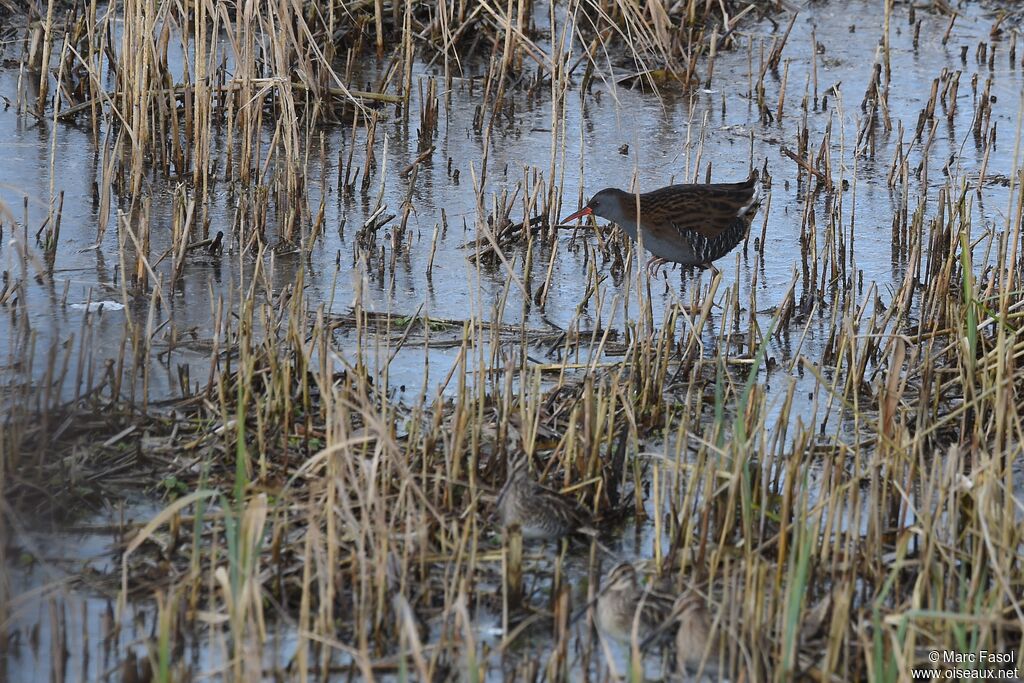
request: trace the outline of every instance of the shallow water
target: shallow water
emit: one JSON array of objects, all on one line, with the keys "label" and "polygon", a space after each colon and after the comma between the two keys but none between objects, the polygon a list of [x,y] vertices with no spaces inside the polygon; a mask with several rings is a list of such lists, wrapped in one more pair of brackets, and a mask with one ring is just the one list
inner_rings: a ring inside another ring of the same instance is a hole
[{"label": "shallow water", "polygon": [[[795,277],[797,296],[811,299],[801,273],[800,234],[806,184],[797,183],[797,166],[779,151],[794,148],[803,116],[799,106],[816,69],[818,99],[838,83],[825,108],[811,105],[805,117],[813,150],[831,126],[831,157],[836,176],[856,181],[844,198],[843,232],[855,238],[846,256],[850,273],[863,282],[857,296],[891,304],[891,290],[906,276],[907,256],[894,244],[892,222],[903,201],[886,183],[901,121],[908,146],[933,81],[943,69],[962,70],[957,112],[949,125],[942,114],[927,160],[916,143],[907,152],[912,169],[925,160],[928,183],[911,181],[910,206],[924,193],[933,207],[947,162],[958,177],[974,179],[986,161],[970,130],[976,107],[969,78],[992,78],[993,116],[999,139],[985,171],[989,178],[1012,177],[1023,80],[1020,63],[1009,65],[1002,45],[992,70],[974,61],[974,46],[988,38],[993,20],[984,5],[966,4],[946,46],[939,42],[948,20],[920,10],[922,43],[915,50],[905,5],[896,5],[891,32],[892,87],[889,93],[890,134],[879,133],[874,158],[855,155],[864,97],[883,24],[878,2],[812,3],[802,9],[782,57],[788,68],[784,116],[762,124],[749,94],[761,44],[771,45],[771,20],[743,24],[741,48],[718,55],[711,87],[683,95],[670,89],[660,97],[599,80],[581,105],[578,81],[565,99],[565,141],[558,140],[556,173],[562,177],[563,215],[577,208],[576,199],[606,186],[627,187],[634,178],[640,191],[703,177],[709,160],[714,181],[738,181],[767,160],[773,186],[753,226],[750,246],[718,262],[724,276],[718,295],[735,286],[740,303],[756,295],[758,324],[766,330]],[[414,94],[407,124],[396,117],[382,117],[377,133],[387,135],[366,196],[343,197],[337,190],[338,160],[354,144],[358,166],[366,132],[341,125],[324,128],[327,166],[311,161],[310,179],[327,178],[326,188],[310,186],[307,200],[314,214],[323,194],[327,229],[308,261],[286,253],[265,256],[275,293],[281,292],[304,266],[307,300],[335,314],[348,313],[357,292],[369,310],[460,321],[473,317],[551,331],[576,325],[622,328],[638,311],[614,309],[611,299],[576,316],[586,289],[586,260],[596,238],[585,230],[560,232],[547,306],[525,306],[503,266],[475,266],[462,246],[476,237],[477,208],[473,178],[481,173],[483,138],[472,129],[479,87],[471,94],[469,82],[483,67],[468,65],[454,85],[449,109],[442,107],[434,157],[418,168],[406,242],[393,269],[366,268],[355,257],[354,234],[372,212],[380,187],[388,213],[399,213],[410,187],[398,174],[418,156],[418,94]],[[121,344],[125,316],[146,316],[147,305],[122,307],[117,271],[117,229],[111,224],[96,249],[98,209],[92,198],[101,156],[85,126],[59,125],[52,140],[50,124],[17,114],[13,107],[0,111],[0,198],[26,226],[4,224],[0,252],[3,271],[22,281],[37,355],[74,337],[78,345],[85,315],[93,315],[86,362],[95,369]],[[21,653],[5,663],[11,681],[49,676],[54,661],[48,654],[53,605],[64,611],[68,633],[98,633],[108,602],[85,582],[67,582],[93,562],[109,568],[111,536],[100,532],[79,536],[51,532],[35,538],[49,562],[11,571],[18,594],[47,585],[46,597],[18,612],[16,644]],[[175,365],[207,366],[217,300],[254,272],[253,258],[230,239],[223,257],[195,256],[187,264],[181,287],[170,296],[163,336],[195,330],[194,343],[183,342],[167,364],[152,362],[149,399],[175,397]],[[797,402],[790,414],[830,432],[856,429],[811,373],[786,370],[799,356],[818,360],[832,330],[828,310],[840,288],[818,284],[826,291],[820,306],[788,335],[775,335],[766,351],[780,366],[768,376],[768,425],[779,417],[788,386],[795,381]],[[550,89],[515,96],[516,113],[493,129],[484,196],[512,190],[526,176],[548,177],[552,145]],[[390,385],[414,396],[426,385],[429,395],[456,362],[457,350],[409,343],[388,365]],[[36,279],[19,254],[26,244],[38,263],[43,259],[32,236],[46,214],[51,182],[55,192],[64,192],[62,232],[52,280]],[[688,301],[697,284],[705,289],[712,275],[669,272],[650,288],[656,327],[671,304]],[[973,238],[997,233],[1007,224],[1008,188],[991,182],[976,199]],[[151,177],[154,255],[167,249],[173,184]],[[111,665],[96,654],[99,637],[71,640],[65,671],[99,677]],[[655,542],[653,527],[645,525],[608,542],[621,559],[650,558]],[[22,353],[11,314],[0,317],[0,364],[14,367]],[[233,197],[221,188],[210,208],[210,231],[230,233]],[[339,329],[334,338],[344,359],[363,354],[371,367],[379,367],[379,351],[356,347],[354,336]],[[0,69],[0,95],[17,99],[18,71]],[[448,226],[438,243],[431,277],[426,274],[432,238],[444,208]],[[500,615],[478,615],[483,639],[500,638]],[[550,254],[542,252],[533,258],[532,279],[543,283]],[[821,196],[814,200],[821,250],[828,222]],[[771,109],[776,108],[782,68],[766,77]],[[377,235],[390,263],[392,247],[387,236],[401,215]],[[647,444],[649,453],[672,455],[674,442]],[[986,240],[974,252],[976,271],[985,267]],[[523,251],[506,252],[521,279]],[[717,323],[706,328],[704,343],[718,344]],[[753,246],[766,219],[766,240],[760,253]],[[283,633],[281,662],[287,661],[291,634]],[[66,398],[82,389],[69,381],[60,388]],[[40,625],[40,645],[30,645],[28,632]],[[507,287],[513,288],[509,306],[496,307]],[[153,509],[139,506],[131,516],[144,519]],[[625,292],[625,284],[608,278],[614,292]],[[45,368],[38,362],[32,380],[39,383]],[[442,77],[422,67],[417,78]],[[812,58],[812,34],[822,46]],[[969,46],[966,65],[960,59],[961,46]],[[130,645],[131,633],[121,632],[122,645]],[[87,306],[109,301],[99,313]],[[511,219],[522,219],[521,201]],[[582,561],[569,571],[587,572]],[[702,121],[706,125],[697,160]],[[368,62],[367,75],[381,67]],[[69,377],[78,372],[76,354]]]},{"label": "shallow water", "polygon": [[[763,206],[751,232],[755,238],[767,213],[767,240],[762,255],[750,249],[735,268],[736,251],[719,263],[724,275],[722,290],[736,284],[745,303],[756,269],[759,309],[778,306],[800,262],[797,252],[803,196],[795,181],[795,165],[778,152],[784,146],[795,150],[801,103],[812,67],[809,46],[812,28],[825,47],[817,60],[818,94],[841,82],[842,114],[833,95],[826,110],[808,112],[807,124],[814,147],[831,123],[833,164],[849,179],[857,175],[856,198],[847,197],[845,211],[856,211],[856,237],[849,260],[865,287],[874,282],[884,303],[886,286],[901,280],[905,263],[892,247],[891,220],[900,203],[886,184],[896,131],[878,144],[875,160],[853,157],[861,111],[858,105],[872,73],[865,55],[874,55],[879,36],[878,20],[851,23],[850,17],[873,17],[873,5],[854,12],[814,3],[799,16],[783,56],[790,63],[783,119],[762,126],[747,95],[749,51],[740,49],[717,56],[714,87],[685,95],[667,91],[662,98],[600,81],[581,108],[577,91],[566,96],[564,162],[556,172],[563,176],[564,214],[575,208],[575,198],[606,186],[627,186],[634,177],[640,190],[702,177],[709,161],[716,181],[734,181],[748,175],[751,134],[755,166],[767,159],[774,182],[770,210]],[[433,318],[464,320],[475,314],[486,320],[509,280],[502,266],[476,268],[461,246],[475,238],[476,201],[470,176],[479,174],[483,140],[473,132],[474,98],[467,85],[468,73],[453,86],[451,109],[441,116],[433,160],[420,165],[412,196],[408,242],[393,271],[353,268],[354,233],[370,214],[383,181],[385,213],[397,213],[410,188],[397,174],[417,156],[418,101],[413,100],[408,123],[385,119],[379,126],[388,139],[366,197],[343,198],[337,193],[338,155],[351,144],[347,125],[326,130],[326,168],[319,166],[320,149],[311,154],[310,179],[327,178],[325,225],[346,227],[326,230],[308,264],[289,254],[267,256],[275,291],[293,281],[298,267],[305,265],[309,300],[346,313],[359,284],[367,309],[407,316],[419,311]],[[97,210],[92,200],[98,154],[85,128],[60,125],[54,145],[54,190],[64,193],[63,225],[52,285],[27,282],[28,310],[42,349],[78,331],[88,301],[120,300],[116,274],[116,226],[110,225],[96,250]],[[892,52],[894,84],[889,96],[890,117],[912,131],[931,82],[943,68],[960,69],[959,48],[989,37],[986,13],[973,6],[973,15],[957,23],[947,47],[929,38],[913,51],[905,20],[894,19]],[[13,107],[0,114],[0,147],[6,162],[0,170],[0,196],[20,220],[27,197],[28,226],[39,226],[46,214],[50,180],[50,127],[16,115]],[[541,90],[517,105],[513,121],[494,127],[485,195],[508,190],[532,172],[546,175],[551,145],[550,92]],[[199,254],[189,260],[180,289],[170,298],[169,327],[211,335],[213,298],[252,273],[253,262],[230,243],[222,259]],[[501,320],[543,330],[571,325],[586,288],[583,248],[590,236],[566,231],[559,241],[547,308],[506,305]],[[964,174],[977,173],[984,159],[969,134],[973,115],[968,77],[977,65],[969,58],[953,127],[941,120],[929,159],[931,188],[942,185],[941,167],[951,156]],[[1012,171],[1012,144],[1019,94],[1019,68],[1008,69],[1003,54],[995,73],[980,67],[980,77],[994,75],[992,118],[1000,131],[998,153],[988,160],[987,175],[1006,178]],[[151,179],[153,254],[163,254],[167,245],[172,185]],[[693,281],[676,271],[667,272],[667,287],[653,287],[652,310],[657,323],[669,303],[685,299]],[[987,185],[979,215],[988,227],[1004,222],[1008,191],[999,185]],[[107,306],[93,343],[98,349],[120,341],[123,311]],[[228,192],[217,191],[210,213],[210,233],[229,225],[232,207]],[[443,207],[449,224],[434,257],[433,278],[425,276],[431,240]],[[3,268],[16,277],[22,266],[8,225]],[[13,98],[17,92],[17,71],[0,72],[0,91]],[[828,320],[809,328],[805,355],[817,358],[816,344]],[[924,37],[944,31],[944,19],[922,12]],[[422,358],[392,362],[392,372],[422,373]],[[745,27],[756,47],[771,36],[769,23]],[[692,163],[702,120],[708,121],[699,169]],[[534,258],[534,278],[543,278],[549,253]],[[791,359],[781,342],[774,340],[770,350],[780,361]],[[307,198],[316,209],[322,189],[314,185]],[[150,389],[155,400],[172,389],[160,383]],[[11,320],[0,321],[0,335],[11,337]],[[908,153],[913,168],[920,160],[920,144]],[[590,309],[579,320],[591,324],[599,313]],[[457,183],[447,173],[447,159],[461,176]],[[606,310],[600,318],[608,324],[622,324]],[[401,217],[381,231],[380,245]],[[355,145],[361,152],[364,130],[358,130]],[[511,252],[520,265],[524,254]]]}]

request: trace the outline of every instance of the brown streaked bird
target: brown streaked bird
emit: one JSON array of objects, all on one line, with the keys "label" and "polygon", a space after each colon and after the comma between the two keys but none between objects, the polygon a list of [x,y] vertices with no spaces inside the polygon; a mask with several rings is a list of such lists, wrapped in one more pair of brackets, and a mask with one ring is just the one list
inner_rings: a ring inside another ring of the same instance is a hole
[{"label": "brown streaked bird", "polygon": [[575,532],[593,534],[590,516],[574,499],[542,486],[531,478],[528,472],[528,458],[522,457],[513,462],[508,478],[497,499],[497,508],[502,527],[506,529],[518,525],[525,540],[557,540]]},{"label": "brown streaked bird", "polygon": [[621,563],[612,569],[602,586],[597,599],[597,624],[603,633],[621,642],[628,643],[632,640],[634,619],[638,620],[637,626],[639,641],[646,641],[659,633],[665,632],[665,623],[672,616],[673,598],[654,589],[642,587],[638,582],[636,570],[631,563]]},{"label": "brown streaked bird", "polygon": [[712,620],[703,597],[691,590],[680,595],[673,607],[671,621],[675,632],[676,663],[678,671],[696,675],[717,676],[720,670],[721,656],[724,650],[724,644],[718,634],[712,632]]},{"label": "brown streaked bird", "polygon": [[615,223],[636,242],[638,228],[642,228],[643,246],[654,255],[647,263],[648,271],[656,274],[662,263],[671,262],[714,269],[712,262],[726,255],[745,237],[759,204],[757,190],[758,172],[753,170],[747,180],[739,183],[687,184],[672,185],[639,195],[639,217],[637,210],[637,195],[615,188],[604,189],[595,194],[585,207],[564,219],[565,223],[590,215],[599,216]]},{"label": "brown streaked bird", "polygon": [[736,636],[721,624],[715,624],[704,595],[693,589],[688,589],[675,600],[670,613],[660,628],[648,635],[640,647],[642,651],[655,641],[670,633],[674,633],[675,661],[677,673],[694,677],[698,680],[739,680],[748,681],[771,680],[765,656],[767,650],[761,642],[751,643]]}]

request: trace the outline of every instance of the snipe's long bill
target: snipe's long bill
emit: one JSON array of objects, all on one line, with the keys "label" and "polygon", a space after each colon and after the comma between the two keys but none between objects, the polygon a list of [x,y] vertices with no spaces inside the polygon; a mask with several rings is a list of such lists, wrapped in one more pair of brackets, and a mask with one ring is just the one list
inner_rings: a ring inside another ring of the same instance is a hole
[{"label": "snipe's long bill", "polygon": [[677,184],[638,195],[614,188],[603,189],[592,197],[585,207],[560,222],[565,223],[590,215],[599,216],[615,223],[635,241],[641,228],[643,245],[653,256],[646,266],[654,274],[662,264],[669,262],[714,269],[713,262],[729,253],[745,237],[759,205],[757,188],[758,174],[754,169],[746,181],[735,183],[701,184]]}]

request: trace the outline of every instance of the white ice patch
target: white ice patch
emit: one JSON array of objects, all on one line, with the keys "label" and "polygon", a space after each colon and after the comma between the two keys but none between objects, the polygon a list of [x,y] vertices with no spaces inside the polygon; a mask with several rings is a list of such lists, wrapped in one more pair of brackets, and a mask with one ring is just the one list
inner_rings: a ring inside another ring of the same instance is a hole
[{"label": "white ice patch", "polygon": [[74,310],[81,310],[91,312],[95,312],[100,310],[109,311],[116,311],[124,309],[124,304],[113,301],[100,301],[96,302],[91,302],[87,304],[81,303],[70,304],[70,308]]}]

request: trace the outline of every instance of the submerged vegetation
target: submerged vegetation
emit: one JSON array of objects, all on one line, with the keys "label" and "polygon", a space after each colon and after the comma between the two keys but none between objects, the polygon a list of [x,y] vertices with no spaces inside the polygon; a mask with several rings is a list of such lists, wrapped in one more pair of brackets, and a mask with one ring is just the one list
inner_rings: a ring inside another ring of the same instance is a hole
[{"label": "submerged vegetation", "polygon": [[[0,0],[2,129],[35,141],[48,196],[37,196],[0,170],[0,340],[0,563],[0,658],[11,681],[45,672],[53,680],[601,680],[669,676],[697,664],[736,681],[905,681],[936,652],[999,653],[1009,660],[967,663],[977,669],[1021,670],[1024,579],[1024,476],[1021,116],[1024,77],[1015,7],[866,3],[856,20],[828,15],[828,2],[798,11],[782,2],[461,0],[318,3],[49,3],[42,12],[16,0]],[[719,262],[720,272],[646,272],[640,252],[618,232],[559,225],[558,218],[618,175],[619,187],[657,187],[641,159],[681,182],[739,180],[761,171],[761,210],[737,251]],[[529,539],[496,505],[515,466],[551,491],[577,517],[558,541]],[[676,621],[595,629],[609,584]],[[76,533],[104,539],[103,561],[61,558]],[[840,41],[867,32],[873,54],[844,53]],[[510,161],[503,148],[525,137],[532,157]],[[89,190],[64,202],[77,173]]]}]

